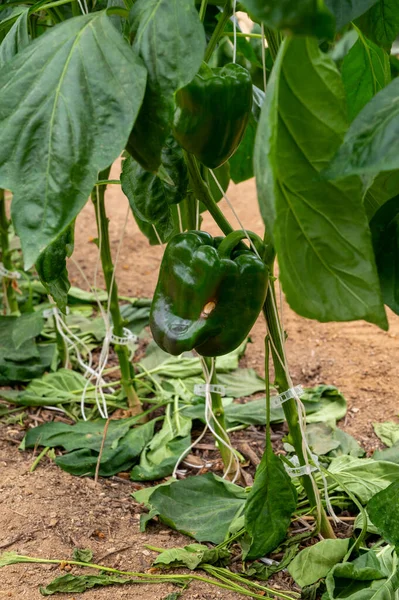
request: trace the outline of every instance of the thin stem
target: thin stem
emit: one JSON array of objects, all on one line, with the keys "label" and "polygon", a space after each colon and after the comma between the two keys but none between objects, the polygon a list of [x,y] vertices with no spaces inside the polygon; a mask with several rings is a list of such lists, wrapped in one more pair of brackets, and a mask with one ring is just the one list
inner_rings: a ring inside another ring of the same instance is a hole
[{"label": "thin stem", "polygon": [[[2,261],[5,269],[12,271],[13,268],[9,246],[8,232],[9,228],[9,222],[6,215],[5,198],[5,194],[3,189],[0,189],[0,240]],[[11,314],[15,314],[19,312],[19,310],[15,291],[13,287],[13,279],[3,278],[3,287],[4,285],[8,306]]]},{"label": "thin stem", "polygon": [[206,49],[204,60],[207,62],[209,61],[218,42],[223,33],[226,24],[232,16],[233,12],[232,4],[231,0],[227,0],[226,4],[223,11],[220,16],[218,23],[214,30],[211,38]]},{"label": "thin stem", "polygon": [[[53,322],[56,339],[57,348],[60,362],[63,368],[68,368],[68,350],[67,345],[65,340],[58,329],[57,320],[55,316],[53,316]],[[60,318],[63,319],[62,315]],[[80,392],[81,395],[81,389]]]},{"label": "thin stem", "polygon": [[[214,423],[216,433],[221,438],[230,446],[232,445],[226,430],[225,415],[221,395],[215,392],[211,392],[212,406],[212,411],[216,419]],[[230,448],[219,442],[219,450],[223,461],[225,474],[227,478],[232,479],[236,476],[237,468],[237,459],[233,452]],[[212,359],[207,357],[203,357],[208,370],[211,374],[210,384],[217,385],[217,377],[216,368],[212,369]]]},{"label": "thin stem", "polygon": [[202,0],[200,9],[199,14],[200,19],[203,23],[205,18],[207,6],[208,4],[208,0]]},{"label": "thin stem", "polygon": [[266,27],[265,27],[264,31],[267,42],[268,47],[272,58],[274,62],[277,56],[278,50],[281,44],[282,40],[281,34]]},{"label": "thin stem", "polygon": [[[118,296],[118,289],[116,281],[114,277],[114,267],[111,254],[109,236],[108,220],[105,208],[105,186],[100,186],[92,192],[91,198],[95,208],[96,219],[98,232],[101,237],[101,250],[100,254],[103,272],[109,299],[110,311],[112,318],[114,332],[116,336],[123,337],[123,329],[124,323],[120,311]],[[142,405],[132,382],[134,375],[134,371],[129,359],[129,351],[126,345],[115,345],[114,347],[118,357],[121,373],[121,380],[122,386],[127,397],[128,405],[131,410],[132,414],[138,414],[142,412]],[[106,173],[104,179],[108,178]]]},{"label": "thin stem", "polygon": [[32,464],[29,470],[30,473],[34,472],[38,465],[42,459],[48,452],[50,449],[50,447],[45,447],[36,458]]},{"label": "thin stem", "polygon": [[[270,281],[267,295],[263,310],[272,342],[272,355],[275,372],[275,385],[280,393],[287,391],[290,387],[285,370],[281,364],[284,360],[284,354],[280,330],[280,326],[275,313],[272,294],[275,295],[274,286],[274,282]],[[289,429],[291,442],[294,447],[301,466],[306,464],[303,448],[302,439],[302,434],[299,422],[299,417],[295,399],[290,399],[282,404]],[[301,478],[301,482],[304,488],[312,509],[315,509],[317,505],[317,500],[311,477],[310,475],[306,475]],[[320,531],[323,537],[334,538],[335,536],[327,517],[323,507],[321,507],[321,516]]]},{"label": "thin stem", "polygon": [[191,154],[187,152],[184,152],[185,160],[188,168],[192,189],[198,201],[202,202],[224,234],[227,235],[235,230],[233,228],[222,212],[213,198],[210,190],[208,186],[202,178],[196,158]]}]

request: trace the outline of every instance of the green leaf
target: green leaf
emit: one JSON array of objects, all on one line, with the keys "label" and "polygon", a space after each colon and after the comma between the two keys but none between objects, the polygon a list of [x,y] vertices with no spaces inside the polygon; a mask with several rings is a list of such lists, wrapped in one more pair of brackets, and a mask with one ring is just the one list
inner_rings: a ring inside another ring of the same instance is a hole
[{"label": "green leaf", "polygon": [[399,507],[398,503],[399,487],[399,476],[398,479],[389,486],[372,497],[367,505],[367,509],[370,520],[379,530],[384,539],[388,542],[399,548]]},{"label": "green leaf", "polygon": [[87,548],[86,549],[74,548],[73,553],[73,560],[75,560],[81,562],[91,563],[93,558],[93,552],[91,549]]},{"label": "green leaf", "polygon": [[[17,352],[21,355],[20,359],[11,359],[0,355],[0,385],[6,385],[12,382],[27,382],[41,376],[45,371],[49,369],[53,362],[56,350],[56,344],[47,344],[35,345],[31,339],[29,343],[25,343]],[[31,349],[35,351],[35,356],[22,360],[22,354],[29,353]],[[16,404],[21,404],[19,398],[12,400]],[[11,355],[11,347],[9,352]]]},{"label": "green leaf", "polygon": [[[55,373],[49,373],[38,379],[31,382],[19,397],[19,404],[30,406],[56,405],[73,401],[80,400],[80,395],[88,381],[80,373],[67,369],[60,369]],[[79,396],[75,396],[76,392],[78,392]]]},{"label": "green leaf", "polygon": [[258,129],[255,152],[255,169],[260,207],[268,231],[273,235],[279,263],[281,281],[289,303],[299,315],[325,322],[364,319],[387,329],[386,315],[383,307],[368,225],[362,203],[361,181],[355,178],[336,184],[323,180],[318,174],[328,162],[340,144],[347,127],[344,91],[339,73],[331,59],[320,51],[316,40],[308,38],[286,38],[282,44],[269,83]]},{"label": "green leaf", "polygon": [[257,373],[252,369],[238,369],[230,373],[220,373],[218,376],[218,383],[226,387],[226,395],[229,397],[242,398],[265,390],[265,380],[257,375]]},{"label": "green leaf", "polygon": [[243,489],[216,476],[211,473],[176,481],[167,486],[158,486],[150,498],[150,504],[158,511],[160,519],[171,527],[194,538],[198,541],[208,541],[218,545],[223,541],[229,529],[230,524],[239,511],[243,509],[246,495]]},{"label": "green leaf", "polygon": [[287,30],[292,33],[303,35],[313,35],[317,37],[323,37],[332,38],[334,35],[334,19],[330,12],[324,8],[321,4],[312,0],[303,0],[299,2],[296,0],[282,0],[277,3],[272,0],[243,0],[242,4],[254,19],[260,21],[273,28]]},{"label": "green leaf", "polygon": [[333,428],[324,423],[311,423],[306,429],[306,435],[309,445],[315,454],[320,455],[325,455],[332,451],[337,449],[340,445],[339,441],[335,439],[334,434],[335,432]]},{"label": "green leaf", "polygon": [[399,314],[399,282],[398,278],[399,260],[399,196],[396,196],[383,204],[375,213],[370,223],[370,228],[372,235],[374,249],[384,302],[397,314]]},{"label": "green leaf", "polygon": [[394,445],[399,442],[399,423],[391,421],[380,423],[374,423],[374,431],[377,436],[386,446],[390,447]]},{"label": "green leaf", "polygon": [[188,84],[199,70],[205,52],[205,33],[197,11],[192,0],[136,0],[130,14],[131,30],[134,36],[133,47],[142,57],[148,72],[150,81],[157,84],[162,92],[166,94],[172,94],[178,89]]},{"label": "green leaf", "polygon": [[375,553],[372,550],[360,556],[352,562],[335,565],[328,575],[326,581],[327,590],[330,598],[334,600],[338,598],[347,598],[351,600],[396,600],[391,594],[385,595],[384,590],[386,583],[386,574],[384,569]]},{"label": "green leaf", "polygon": [[375,451],[372,457],[374,460],[381,461],[387,461],[399,464],[399,441],[391,447],[387,449]]},{"label": "green leaf", "polygon": [[12,342],[16,350],[17,350],[27,341],[40,335],[44,326],[44,318],[41,311],[35,311],[37,312],[23,314],[16,319],[14,327],[12,329]]},{"label": "green leaf", "polygon": [[293,560],[288,567],[288,571],[295,581],[301,588],[312,584],[326,576],[333,566],[340,562],[346,554],[349,546],[350,539],[325,539],[312,546],[310,546],[301,551]]},{"label": "green leaf", "polygon": [[[368,513],[366,509],[364,509],[364,511],[366,516],[367,524],[367,532],[370,533],[375,534],[379,534],[379,531],[377,527],[375,527],[371,521],[368,515]],[[359,513],[356,517],[354,524],[354,529],[357,530],[362,530],[363,528],[364,521],[363,517],[363,513]]]},{"label": "green leaf", "polygon": [[260,116],[261,109],[265,95],[263,91],[255,86],[253,86],[253,95],[252,112],[242,140],[237,150],[229,160],[231,177],[234,183],[238,184],[253,177],[254,175],[253,159],[256,135],[257,128]]},{"label": "green leaf", "polygon": [[311,423],[326,422],[328,423],[339,420],[345,416],[347,409],[347,403],[345,398],[335,386],[320,385],[313,388],[306,388],[305,393],[301,398],[306,410],[306,422]]},{"label": "green leaf", "polygon": [[399,478],[399,465],[393,463],[364,458],[359,458],[345,455],[333,459],[328,470],[336,475],[338,480],[349,489],[349,491],[356,495],[363,504],[367,503],[375,494],[389,486],[393,482]]},{"label": "green leaf", "polygon": [[367,191],[364,200],[364,204],[368,220],[371,221],[379,208],[386,202],[396,196],[399,189],[399,170],[393,170],[379,173]]},{"label": "green leaf", "polygon": [[149,442],[147,446],[143,451],[140,457],[140,463],[133,468],[130,478],[134,481],[140,481],[160,479],[172,473],[178,459],[189,447],[191,443],[191,429],[192,423],[191,419],[176,413],[171,418],[168,405],[166,416],[162,428]]},{"label": "green leaf", "polygon": [[87,590],[99,587],[103,587],[113,585],[133,584],[137,583],[137,580],[123,578],[119,576],[101,575],[76,575],[68,574],[55,578],[47,587],[40,587],[40,593],[44,596],[49,596],[58,593],[82,593]]},{"label": "green leaf", "polygon": [[194,570],[202,564],[212,564],[225,563],[230,556],[230,552],[228,549],[210,548],[204,545],[195,543],[186,546],[183,548],[172,548],[164,551],[156,558],[153,564],[171,567],[179,567],[184,566],[191,570]]},{"label": "green leaf", "polygon": [[12,214],[16,230],[21,239],[26,269],[33,265],[39,255],[75,217],[84,205],[100,171],[110,165],[123,150],[144,96],[146,73],[140,60],[120,35],[103,11],[84,16],[72,18],[52,28],[19,53],[0,72],[0,186],[13,191]]},{"label": "green leaf", "polygon": [[340,444],[338,448],[329,452],[328,457],[335,457],[343,455],[349,455],[355,457],[360,457],[364,456],[365,452],[356,439],[346,432],[338,428],[334,430],[334,437]]},{"label": "green leaf", "polygon": [[360,32],[358,39],[345,58],[342,65],[342,77],[347,97],[348,113],[351,122],[367,103],[371,100],[373,96],[383,88],[390,83],[391,79],[389,56],[385,51],[361,34]]},{"label": "green leaf", "polygon": [[59,308],[62,312],[66,313],[66,308],[68,301],[68,292],[71,286],[69,280],[68,272],[66,266],[66,258],[72,255],[74,247],[74,231],[75,221],[67,227],[67,229],[58,236],[56,240],[49,245],[39,256],[35,265],[39,278],[49,295],[51,295]]},{"label": "green leaf", "polygon": [[357,24],[367,37],[378,45],[390,52],[392,44],[395,40],[399,33],[399,0],[379,0],[357,20]]},{"label": "green leaf", "polygon": [[365,106],[352,123],[345,136],[344,141],[333,158],[328,168],[324,171],[323,175],[332,179],[338,179],[353,174],[374,176],[382,171],[391,171],[399,168],[399,121],[397,117],[397,101],[399,93],[399,78],[397,78],[384,88]]},{"label": "green leaf", "polygon": [[248,496],[245,508],[245,529],[251,537],[251,545],[246,555],[246,559],[255,559],[265,555],[276,549],[285,538],[292,514],[296,508],[297,494],[280,458],[274,455],[270,442],[267,442],[267,446],[256,472],[254,483]]},{"label": "green leaf", "polygon": [[325,4],[330,11],[334,14],[336,21],[336,30],[341,30],[344,25],[346,25],[364,13],[374,4],[379,0],[325,0]]},{"label": "green leaf", "polygon": [[25,9],[17,19],[1,43],[0,48],[0,69],[15,56],[19,52],[29,45],[28,25],[29,9]]}]

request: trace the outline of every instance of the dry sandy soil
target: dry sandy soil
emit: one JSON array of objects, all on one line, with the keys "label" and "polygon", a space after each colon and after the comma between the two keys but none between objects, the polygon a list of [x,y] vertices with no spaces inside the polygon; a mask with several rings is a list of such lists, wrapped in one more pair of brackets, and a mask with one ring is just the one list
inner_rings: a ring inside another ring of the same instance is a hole
[{"label": "dry sandy soil", "polygon": [[[1,426],[0,434],[0,549],[13,550],[23,554],[61,559],[70,557],[74,546],[93,548],[95,560],[110,566],[128,570],[143,570],[151,564],[155,554],[145,549],[144,544],[165,547],[181,545],[188,539],[159,525],[150,526],[146,534],[140,533],[138,525],[140,508],[130,497],[135,484],[103,480],[96,486],[92,480],[75,478],[61,471],[48,460],[42,461],[34,473],[29,473],[33,454],[19,452],[15,440],[21,435],[16,426]],[[399,318],[390,313],[390,332],[384,332],[367,323],[323,324],[298,317],[284,304],[284,325],[288,333],[287,352],[294,382],[309,386],[321,383],[334,384],[343,392],[348,401],[348,415],[340,426],[356,437],[366,450],[372,451],[379,443],[373,432],[372,422],[396,419],[398,411],[397,397],[399,353]],[[117,276],[120,293],[133,296],[152,296],[163,250],[149,246],[130,214],[119,261]],[[0,598],[39,600],[38,585],[47,583],[60,573],[57,566],[15,565],[0,570]],[[77,221],[75,257],[91,282],[98,250],[91,241],[96,235],[93,207],[88,203]],[[162,600],[174,589],[164,585],[142,585],[135,587],[106,588],[75,595],[64,595],[70,600],[117,600],[121,599]],[[232,185],[228,194],[245,226],[256,232],[262,233],[262,223],[257,207],[254,182],[250,181],[237,186]],[[121,236],[127,211],[127,202],[118,185],[108,188],[107,205],[114,254]],[[248,346],[244,364],[263,372],[263,341],[265,328],[260,319],[252,334],[253,343]],[[235,594],[194,582],[182,595],[183,600],[205,600],[238,598]],[[75,266],[69,264],[72,283],[85,288],[85,283]],[[217,228],[207,217],[202,227],[212,233],[217,233]],[[230,218],[230,209],[222,201],[220,205]],[[118,165],[111,176],[118,177]]]}]

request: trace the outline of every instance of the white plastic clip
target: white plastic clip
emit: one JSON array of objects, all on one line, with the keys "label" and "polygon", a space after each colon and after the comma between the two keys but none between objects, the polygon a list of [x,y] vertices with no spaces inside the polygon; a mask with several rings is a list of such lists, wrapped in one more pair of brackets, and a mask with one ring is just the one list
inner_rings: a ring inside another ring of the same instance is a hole
[{"label": "white plastic clip", "polygon": [[304,475],[309,475],[313,472],[319,470],[319,466],[318,456],[314,454],[311,455],[313,461],[316,465],[311,465],[311,464],[300,466],[298,457],[295,454],[291,459],[292,464],[295,466],[291,467],[284,463],[284,467],[288,475],[292,478],[300,477]]},{"label": "white plastic clip", "polygon": [[113,333],[113,328],[111,331],[110,338],[110,342],[111,342],[118,345],[125,346],[138,341],[138,337],[134,334],[127,328],[123,328],[123,330],[124,336],[122,337],[118,336]]},{"label": "white plastic clip", "polygon": [[297,386],[289,389],[276,397],[271,398],[271,407],[276,408],[280,407],[283,403],[290,399],[296,398],[297,397],[301,397],[305,393],[301,385]]},{"label": "white plastic clip", "polygon": [[19,272],[15,271],[11,271],[5,268],[3,264],[4,263],[0,263],[0,277],[11,279],[20,279],[21,275]]},{"label": "white plastic clip", "polygon": [[207,392],[213,393],[217,393],[221,396],[225,396],[226,394],[226,390],[224,386],[223,385],[211,384],[195,384],[194,389],[194,393],[195,395],[205,397]]}]

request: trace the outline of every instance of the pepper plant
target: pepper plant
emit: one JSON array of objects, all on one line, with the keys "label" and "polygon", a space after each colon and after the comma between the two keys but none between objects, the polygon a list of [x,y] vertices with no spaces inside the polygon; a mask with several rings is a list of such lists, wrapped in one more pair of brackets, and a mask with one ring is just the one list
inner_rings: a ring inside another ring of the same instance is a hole
[{"label": "pepper plant", "polygon": [[[398,262],[397,232],[399,171],[397,98],[399,93],[398,60],[389,52],[399,30],[398,0],[283,0],[200,0],[24,0],[3,1],[0,7],[0,188],[12,191],[12,221],[22,245],[25,269],[36,265],[40,278],[61,310],[65,310],[69,285],[65,263],[73,248],[73,223],[90,195],[96,208],[102,262],[115,334],[121,336],[123,328],[109,243],[105,198],[110,165],[124,152],[121,182],[136,220],[151,244],[168,243],[153,303],[152,328],[156,341],[170,353],[194,348],[208,360],[241,344],[262,309],[267,323],[266,374],[270,349],[278,392],[283,393],[292,387],[275,299],[275,258],[286,300],[299,315],[324,322],[362,319],[388,329],[384,303],[399,312],[396,271]],[[296,502],[296,492],[279,457],[273,454],[269,437],[245,511],[246,528],[251,540],[248,552],[250,559],[268,552],[282,541]],[[239,183],[255,175],[259,206],[266,227],[262,240],[229,221],[217,205],[231,180]],[[326,538],[334,535],[324,512],[310,468],[312,459],[304,434],[303,413],[295,397],[283,403],[291,441],[304,473],[301,480],[318,520],[317,528]],[[133,412],[141,410],[126,349],[117,347],[125,395]],[[226,238],[219,240],[199,231],[202,212],[208,210]],[[228,446],[220,397],[213,393],[213,407],[218,427]],[[235,11],[245,11],[255,24],[251,33],[241,31]],[[4,196],[0,196],[3,262],[7,255]],[[228,472],[232,456],[224,453],[225,468]]]}]

